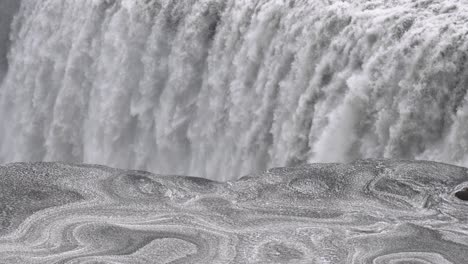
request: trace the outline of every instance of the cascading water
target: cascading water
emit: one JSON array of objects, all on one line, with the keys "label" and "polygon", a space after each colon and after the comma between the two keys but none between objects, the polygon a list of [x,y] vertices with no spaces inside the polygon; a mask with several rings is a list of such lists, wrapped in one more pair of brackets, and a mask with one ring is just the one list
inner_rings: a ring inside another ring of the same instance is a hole
[{"label": "cascading water", "polygon": [[2,0],[0,3],[0,81],[2,80],[7,70],[8,65],[7,58],[7,53],[9,49],[10,42],[9,37],[11,21],[19,6],[20,1]]},{"label": "cascading water", "polygon": [[0,0],[0,162],[51,160],[107,164],[115,167],[145,169],[160,173],[190,174],[222,180],[269,167],[300,164],[308,162],[348,161],[359,158],[384,157],[428,159],[468,165],[468,106],[466,94],[468,82],[468,8],[463,1],[421,0],[326,1],[304,0],[183,0]]}]

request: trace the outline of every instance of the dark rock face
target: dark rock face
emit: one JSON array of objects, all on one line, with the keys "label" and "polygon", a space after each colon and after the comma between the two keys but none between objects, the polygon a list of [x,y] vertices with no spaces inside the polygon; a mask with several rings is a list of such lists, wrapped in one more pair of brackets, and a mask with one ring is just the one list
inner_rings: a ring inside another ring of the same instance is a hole
[{"label": "dark rock face", "polygon": [[367,160],[348,164],[318,164],[289,168],[278,168],[225,183],[190,177],[155,175],[147,172],[118,170],[105,167],[56,163],[12,164],[0,167],[0,263],[438,263],[465,263],[468,258],[468,209],[467,195],[468,179],[467,169],[435,162],[418,162]]},{"label": "dark rock face", "polygon": [[464,188],[464,189],[459,191],[455,193],[455,196],[459,199],[464,201],[468,201],[468,188]]}]

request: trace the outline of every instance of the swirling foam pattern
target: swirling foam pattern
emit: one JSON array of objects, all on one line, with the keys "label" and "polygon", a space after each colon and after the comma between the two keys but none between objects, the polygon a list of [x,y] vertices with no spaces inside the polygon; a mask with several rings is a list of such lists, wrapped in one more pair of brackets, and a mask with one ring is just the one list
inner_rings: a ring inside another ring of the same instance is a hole
[{"label": "swirling foam pattern", "polygon": [[315,164],[291,168],[275,168],[258,175],[245,176],[236,181],[222,183],[200,178],[156,175],[141,171],[126,171],[100,166],[53,163],[18,163],[0,167],[0,263],[232,263],[404,263],[465,264],[468,259],[468,202],[464,200],[463,192],[468,185],[467,169],[435,162],[416,162],[368,160],[347,164]]}]

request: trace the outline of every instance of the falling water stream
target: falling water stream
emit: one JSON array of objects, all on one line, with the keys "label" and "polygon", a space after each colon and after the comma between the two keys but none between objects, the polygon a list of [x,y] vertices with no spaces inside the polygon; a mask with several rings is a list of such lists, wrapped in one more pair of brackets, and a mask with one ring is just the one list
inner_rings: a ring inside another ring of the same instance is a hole
[{"label": "falling water stream", "polygon": [[0,162],[25,161],[58,161],[96,163],[121,168],[143,169],[159,173],[198,175],[219,180],[230,179],[269,167],[298,165],[310,162],[346,162],[361,158],[388,158],[427,159],[468,166],[468,105],[466,96],[468,76],[468,8],[464,1],[420,0],[325,1],[287,0],[138,0],[0,0]]}]

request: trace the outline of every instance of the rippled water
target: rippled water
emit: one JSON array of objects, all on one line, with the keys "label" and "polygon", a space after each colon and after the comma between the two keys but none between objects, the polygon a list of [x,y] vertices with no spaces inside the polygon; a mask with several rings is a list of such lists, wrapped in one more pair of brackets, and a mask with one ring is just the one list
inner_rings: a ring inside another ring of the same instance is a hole
[{"label": "rippled water", "polygon": [[432,162],[376,161],[367,160],[348,164],[315,164],[293,168],[276,168],[261,174],[247,176],[235,181],[222,183],[200,178],[156,175],[141,171],[126,171],[99,166],[62,164],[58,163],[12,164],[0,168],[0,263],[217,263],[337,263],[419,263],[423,264],[467,263],[468,255],[468,186],[468,169]]}]

